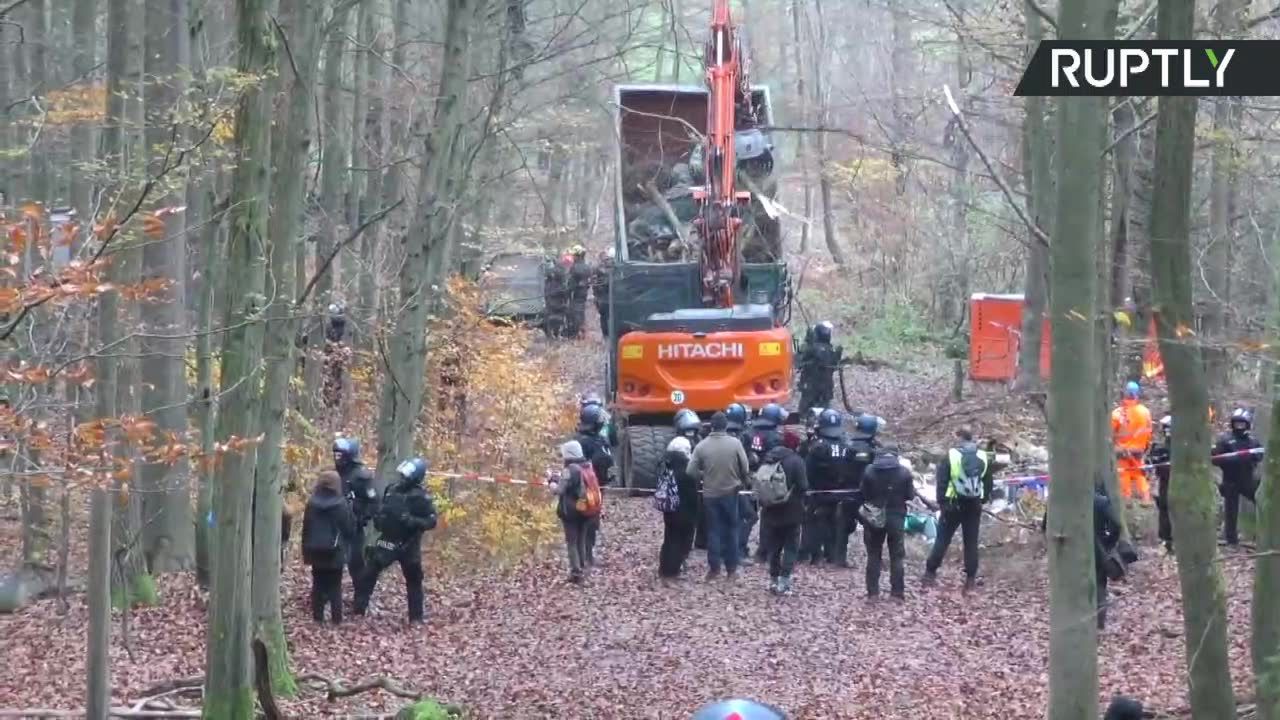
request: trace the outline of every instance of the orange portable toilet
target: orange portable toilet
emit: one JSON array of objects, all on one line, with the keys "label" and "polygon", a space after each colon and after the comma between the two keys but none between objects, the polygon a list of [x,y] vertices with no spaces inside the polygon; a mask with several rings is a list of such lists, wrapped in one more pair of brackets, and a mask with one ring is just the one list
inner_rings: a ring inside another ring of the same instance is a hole
[{"label": "orange portable toilet", "polygon": [[[994,294],[978,293],[971,296],[970,307],[971,328],[970,361],[970,379],[992,381],[1008,381],[1016,377],[1024,298],[1022,294]],[[1042,327],[1040,355],[1041,376],[1048,378],[1050,349],[1049,326],[1047,318]]]}]

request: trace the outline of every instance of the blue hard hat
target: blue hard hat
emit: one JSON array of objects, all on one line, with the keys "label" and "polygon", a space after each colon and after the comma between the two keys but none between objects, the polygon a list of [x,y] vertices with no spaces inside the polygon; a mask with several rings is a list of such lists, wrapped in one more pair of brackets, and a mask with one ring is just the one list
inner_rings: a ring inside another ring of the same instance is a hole
[{"label": "blue hard hat", "polygon": [[834,409],[826,409],[821,412],[817,421],[817,432],[820,436],[828,438],[835,438],[840,436],[843,431],[842,427],[843,417],[839,411]]},{"label": "blue hard hat", "polygon": [[1130,381],[1126,383],[1124,391],[1126,397],[1133,398],[1139,397],[1140,393],[1140,385],[1135,381]]},{"label": "blue hard hat", "polygon": [[416,457],[402,462],[396,469],[397,474],[404,480],[410,482],[419,483],[425,478],[428,468],[428,464],[426,460],[420,457]]},{"label": "blue hard hat", "polygon": [[761,411],[757,424],[766,427],[775,427],[784,423],[787,417],[787,412],[782,406],[776,403],[769,403]]},{"label": "blue hard hat", "polygon": [[731,426],[735,425],[740,428],[746,425],[749,415],[747,408],[740,403],[732,403],[726,408],[724,412],[728,421]]},{"label": "blue hard hat", "polygon": [[359,459],[360,447],[357,439],[345,437],[339,437],[334,441],[332,450],[336,460],[339,456],[349,462],[353,462]]},{"label": "blue hard hat", "polygon": [[703,706],[694,713],[690,720],[786,720],[786,714],[779,708],[752,700],[735,698],[711,703]]},{"label": "blue hard hat", "polygon": [[880,428],[880,421],[878,417],[863,412],[856,420],[855,427],[858,432],[868,436],[872,436],[876,434]]}]

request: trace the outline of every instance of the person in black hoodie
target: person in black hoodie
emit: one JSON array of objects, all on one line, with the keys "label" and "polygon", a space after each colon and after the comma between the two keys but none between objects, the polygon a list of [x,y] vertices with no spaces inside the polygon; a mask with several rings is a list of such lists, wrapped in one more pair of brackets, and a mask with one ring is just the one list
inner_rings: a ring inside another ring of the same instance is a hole
[{"label": "person in black hoodie", "polygon": [[303,562],[311,566],[312,576],[311,603],[313,618],[317,623],[324,623],[324,605],[329,605],[333,624],[340,624],[342,620],[342,599],[341,586],[347,551],[354,533],[354,522],[351,511],[341,492],[341,478],[336,471],[321,472],[304,512],[302,535]]},{"label": "person in black hoodie", "polygon": [[809,489],[805,461],[794,449],[800,442],[799,436],[788,433],[784,438],[784,444],[769,450],[763,459],[762,464],[778,463],[785,474],[789,494],[783,502],[762,508],[760,515],[760,546],[764,548],[769,565],[770,591],[779,594],[790,595],[792,591],[792,573],[799,550],[800,530],[805,517],[805,495]]},{"label": "person in black hoodie", "polygon": [[663,512],[664,530],[663,539],[659,555],[659,576],[666,583],[679,577],[684,563],[692,549],[698,514],[699,495],[697,481],[686,471],[693,446],[688,438],[678,436],[669,443],[666,450],[665,465],[674,478],[677,490],[677,501],[675,509]]},{"label": "person in black hoodie", "polygon": [[1160,433],[1148,452],[1147,463],[1153,465],[1157,479],[1157,492],[1155,500],[1158,511],[1158,536],[1165,546],[1168,553],[1173,553],[1173,545],[1172,528],[1169,507],[1169,495],[1171,471],[1172,417],[1166,414],[1159,422]]},{"label": "person in black hoodie", "polygon": [[1222,470],[1222,480],[1219,486],[1224,502],[1224,540],[1226,545],[1233,547],[1239,545],[1237,526],[1241,496],[1247,497],[1251,502],[1255,502],[1255,469],[1263,456],[1252,451],[1262,446],[1251,434],[1252,412],[1238,407],[1229,418],[1230,432],[1219,437],[1213,449],[1213,464]]},{"label": "person in black hoodie", "polygon": [[[883,564],[882,553],[887,540],[890,560],[891,596],[902,601],[905,596],[904,561],[905,557],[904,528],[907,502],[916,496],[912,473],[900,463],[896,448],[885,445],[865,472],[862,481],[863,504],[872,507],[864,508],[864,538],[867,554],[866,585],[868,597],[873,599],[879,597],[879,582]],[[865,518],[877,514],[876,509],[882,511],[883,527],[876,527]]]},{"label": "person in black hoodie", "polygon": [[1102,631],[1105,626],[1109,581],[1124,576],[1125,562],[1115,551],[1121,537],[1121,529],[1112,518],[1111,501],[1103,486],[1099,486],[1095,489],[1094,504],[1095,565],[1097,594],[1096,598],[1097,628]]}]

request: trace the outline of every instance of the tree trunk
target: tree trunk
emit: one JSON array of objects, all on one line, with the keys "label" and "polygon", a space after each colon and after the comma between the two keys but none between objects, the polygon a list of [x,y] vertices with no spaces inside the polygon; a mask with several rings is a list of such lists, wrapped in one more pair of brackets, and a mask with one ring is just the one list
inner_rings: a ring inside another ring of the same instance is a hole
[{"label": "tree trunk", "polygon": [[[185,339],[177,339],[185,331],[185,244],[181,214],[166,216],[164,237],[143,247],[143,281],[167,280],[172,283],[140,307],[143,329],[150,335],[169,336],[163,339],[143,339],[141,345],[143,378],[142,409],[156,424],[158,432],[186,435]],[[162,172],[166,154],[177,150],[169,147],[173,136],[178,101],[185,86],[175,68],[186,67],[185,0],[146,0],[145,25],[145,104],[151,113],[146,128],[146,143],[150,157],[149,176],[156,177]],[[194,560],[194,529],[191,514],[187,467],[162,461],[143,464],[140,482],[145,491],[143,545],[152,573],[189,570]],[[177,203],[177,195],[160,190],[153,205],[164,208]]]},{"label": "tree trunk", "polygon": [[[96,22],[98,10],[97,0],[76,0],[72,24],[74,53],[72,62],[74,74],[81,79],[88,76],[96,64],[96,48],[98,41]],[[71,177],[70,203],[81,219],[90,218],[94,202],[94,185],[90,172],[72,171]],[[95,130],[89,123],[77,123],[71,128],[72,162],[77,166],[84,166],[95,158]],[[0,102],[3,102],[4,93],[0,91]],[[0,135],[0,148],[5,145]],[[87,84],[89,80],[80,80]]]},{"label": "tree trunk", "polygon": [[[372,0],[358,0],[351,35],[356,39],[351,55],[352,101],[350,145],[350,165],[353,169],[349,174],[346,195],[346,224],[351,228],[358,227],[361,220],[360,209],[365,188],[367,148],[365,142],[368,107],[368,62],[373,58],[368,49],[371,44]],[[349,265],[356,268],[359,264],[357,258],[351,258]]]},{"label": "tree trunk", "polygon": [[914,51],[912,21],[909,9],[895,3],[891,8],[892,40],[893,46],[890,63],[890,90],[892,94],[893,124],[893,155],[892,160],[895,170],[895,180],[896,192],[900,195],[905,194],[911,166],[909,151],[912,139],[912,117],[908,102],[911,78],[918,74],[917,68],[912,65],[912,56]]},{"label": "tree trunk", "polygon": [[88,720],[106,720],[109,714],[111,697],[110,668],[111,600],[110,590],[111,556],[111,500],[105,488],[95,488],[92,492],[89,552],[89,579],[86,595],[89,608],[87,654],[87,694],[86,713]]},{"label": "tree trunk", "polygon": [[[1255,560],[1255,577],[1253,589],[1251,655],[1254,675],[1258,720],[1280,720],[1280,604],[1274,601],[1280,594],[1280,453],[1273,450],[1280,448],[1280,389],[1280,362],[1273,365],[1271,421],[1266,447],[1273,452],[1266,453],[1262,481],[1258,493],[1257,556]],[[1271,301],[1273,322],[1280,322],[1280,305],[1274,296]],[[1280,242],[1272,242],[1273,258],[1280,250]],[[1273,269],[1271,282],[1280,285],[1277,271]],[[1280,361],[1280,349],[1273,350],[1273,360]],[[1274,237],[1280,241],[1280,233]]]},{"label": "tree trunk", "polygon": [[420,412],[424,385],[425,357],[425,326],[436,294],[431,281],[431,256],[440,254],[439,245],[447,242],[452,223],[453,203],[461,180],[452,173],[455,168],[454,154],[460,147],[470,70],[469,40],[474,11],[473,0],[448,0],[444,52],[432,130],[427,138],[418,190],[421,199],[411,231],[405,236],[406,258],[400,273],[400,303],[404,309],[397,315],[395,331],[389,338],[389,356],[379,412],[377,477],[386,477],[393,465],[409,453]]},{"label": "tree trunk", "polygon": [[[28,0],[26,11],[28,21],[25,28],[25,45],[30,51],[29,75],[30,81],[29,92],[33,95],[44,95],[52,90],[49,74],[50,66],[48,61],[49,27],[49,14],[46,0]],[[44,132],[34,135],[35,142],[31,145],[29,153],[29,170],[30,174],[29,189],[30,198],[47,205],[51,200],[49,154],[52,148],[44,140]]]},{"label": "tree trunk", "polygon": [[[1034,237],[1029,237],[1024,285],[1024,300],[1015,391],[1037,390],[1042,384],[1040,363],[1044,314],[1048,299],[1049,249]],[[1045,115],[1046,105],[1042,97],[1027,97],[1025,104],[1024,131],[1024,162],[1027,169],[1027,210],[1033,222],[1047,234],[1052,227],[1053,177],[1051,173],[1051,143]],[[1029,46],[1033,51],[1044,37],[1039,16],[1028,6],[1025,12]]]},{"label": "tree trunk", "polygon": [[[209,599],[208,645],[203,716],[209,720],[253,720],[254,708],[250,647],[253,624],[250,541],[256,435],[259,431],[260,392],[256,374],[261,360],[263,327],[257,320],[265,308],[264,285],[268,222],[269,163],[272,98],[265,88],[248,88],[239,99],[236,115],[236,159],[229,201],[230,235],[226,264],[225,315],[228,321],[221,356],[221,408],[217,422],[218,438],[231,446],[218,465],[213,498],[215,552],[213,590]],[[275,55],[276,42],[271,23],[276,3],[272,0],[237,0],[238,71],[263,77],[276,68]]]},{"label": "tree trunk", "polygon": [[[960,129],[961,118],[969,106],[967,88],[973,75],[967,58],[963,34],[957,31],[954,60],[957,104],[961,117],[951,117],[944,134],[943,145],[949,149],[952,173],[948,189],[948,228],[943,240],[945,261],[939,263],[941,276],[937,285],[941,298],[939,316],[945,328],[958,327],[966,309],[967,292],[969,236],[968,216],[970,192],[968,166],[970,156],[968,144]],[[963,2],[959,2],[955,12],[964,13]]]},{"label": "tree trunk", "polygon": [[[296,296],[295,257],[301,238],[302,203],[305,180],[304,162],[310,155],[311,136],[310,127],[320,32],[316,4],[308,0],[285,0],[282,4],[282,23],[293,49],[292,65],[287,57],[281,57],[277,73],[287,117],[278,124],[271,144],[274,157],[273,208],[270,221],[270,276],[275,282],[267,287],[267,297],[274,300],[267,308],[268,321],[263,353],[266,370],[265,394],[261,423],[264,439],[258,451],[254,494],[253,601],[257,634],[267,648],[273,692],[288,697],[298,692],[290,668],[281,610],[280,579],[281,571],[282,473],[281,450],[284,442],[290,378],[292,373],[295,325],[290,316],[294,309],[292,300]],[[294,78],[292,66],[296,65],[298,75]]]},{"label": "tree trunk", "polygon": [[[792,0],[790,7],[793,29],[794,49],[793,58],[799,110],[799,124],[806,128],[810,122],[809,113],[809,92],[806,86],[806,79],[804,57],[804,45],[802,41],[802,16],[806,11],[802,0]],[[807,133],[802,132],[797,134],[797,160],[799,167],[803,196],[803,221],[800,225],[800,251],[803,255],[809,251],[812,222],[812,207],[813,201]]]},{"label": "tree trunk", "polygon": [[[1095,258],[1099,227],[1100,158],[1106,130],[1105,98],[1061,98],[1056,113],[1057,155],[1056,210],[1053,225],[1051,255],[1052,376],[1050,381],[1049,422],[1060,430],[1050,437],[1050,475],[1055,479],[1048,516],[1051,632],[1049,670],[1050,683],[1049,720],[1091,720],[1097,717],[1097,636],[1094,622],[1096,589],[1093,522],[1094,465],[1079,460],[1095,456],[1097,415],[1092,394],[1079,392],[1094,382],[1098,371],[1094,321],[1097,276]],[[1102,39],[1106,0],[1062,2],[1059,9],[1060,37],[1065,40]]]},{"label": "tree trunk", "polygon": [[[1225,585],[1217,561],[1216,532],[1216,504],[1210,461],[1203,451],[1212,441],[1207,419],[1208,401],[1205,373],[1197,337],[1188,331],[1193,327],[1190,225],[1196,98],[1160,97],[1158,106],[1153,193],[1150,224],[1152,277],[1160,350],[1167,374],[1172,414],[1180,420],[1174,439],[1170,506],[1183,600],[1184,634],[1192,716],[1208,718],[1233,718],[1236,714],[1228,651]],[[1159,0],[1158,36],[1161,41],[1172,42],[1193,38],[1195,0]]]},{"label": "tree trunk", "polygon": [[823,211],[824,237],[833,261],[839,266],[846,266],[846,261],[837,234],[832,196],[831,174],[827,166],[827,143],[825,129],[830,121],[830,83],[826,73],[830,51],[823,9],[822,0],[814,0],[819,31],[815,51],[816,61],[810,64],[814,71],[814,90],[817,107],[819,132],[817,132],[817,155],[820,166],[819,188]]},{"label": "tree trunk", "polygon": [[[385,108],[384,95],[389,91],[386,55],[391,31],[384,19],[388,9],[386,0],[367,0],[366,7],[372,5],[363,15],[364,33],[371,45],[371,51],[366,54],[367,66],[365,73],[369,81],[370,94],[364,125],[364,138],[368,145],[367,186],[360,203],[360,218],[366,218],[377,212],[383,199],[384,173],[382,166],[386,161],[384,123]],[[358,341],[362,349],[372,349],[370,328],[376,317],[377,251],[381,241],[383,223],[379,222],[366,229],[360,240],[359,254],[361,267],[358,278],[358,300],[357,317],[361,320]]]}]

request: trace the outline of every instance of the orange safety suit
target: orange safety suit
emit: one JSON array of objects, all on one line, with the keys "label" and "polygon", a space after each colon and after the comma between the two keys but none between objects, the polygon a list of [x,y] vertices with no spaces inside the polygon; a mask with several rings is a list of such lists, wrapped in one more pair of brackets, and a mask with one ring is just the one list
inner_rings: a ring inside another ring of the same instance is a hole
[{"label": "orange safety suit", "polygon": [[1146,472],[1142,468],[1144,458],[1152,440],[1152,419],[1149,409],[1136,399],[1127,398],[1111,413],[1111,425],[1116,454],[1120,494],[1127,499],[1137,496],[1144,502],[1150,502],[1151,498]]}]

